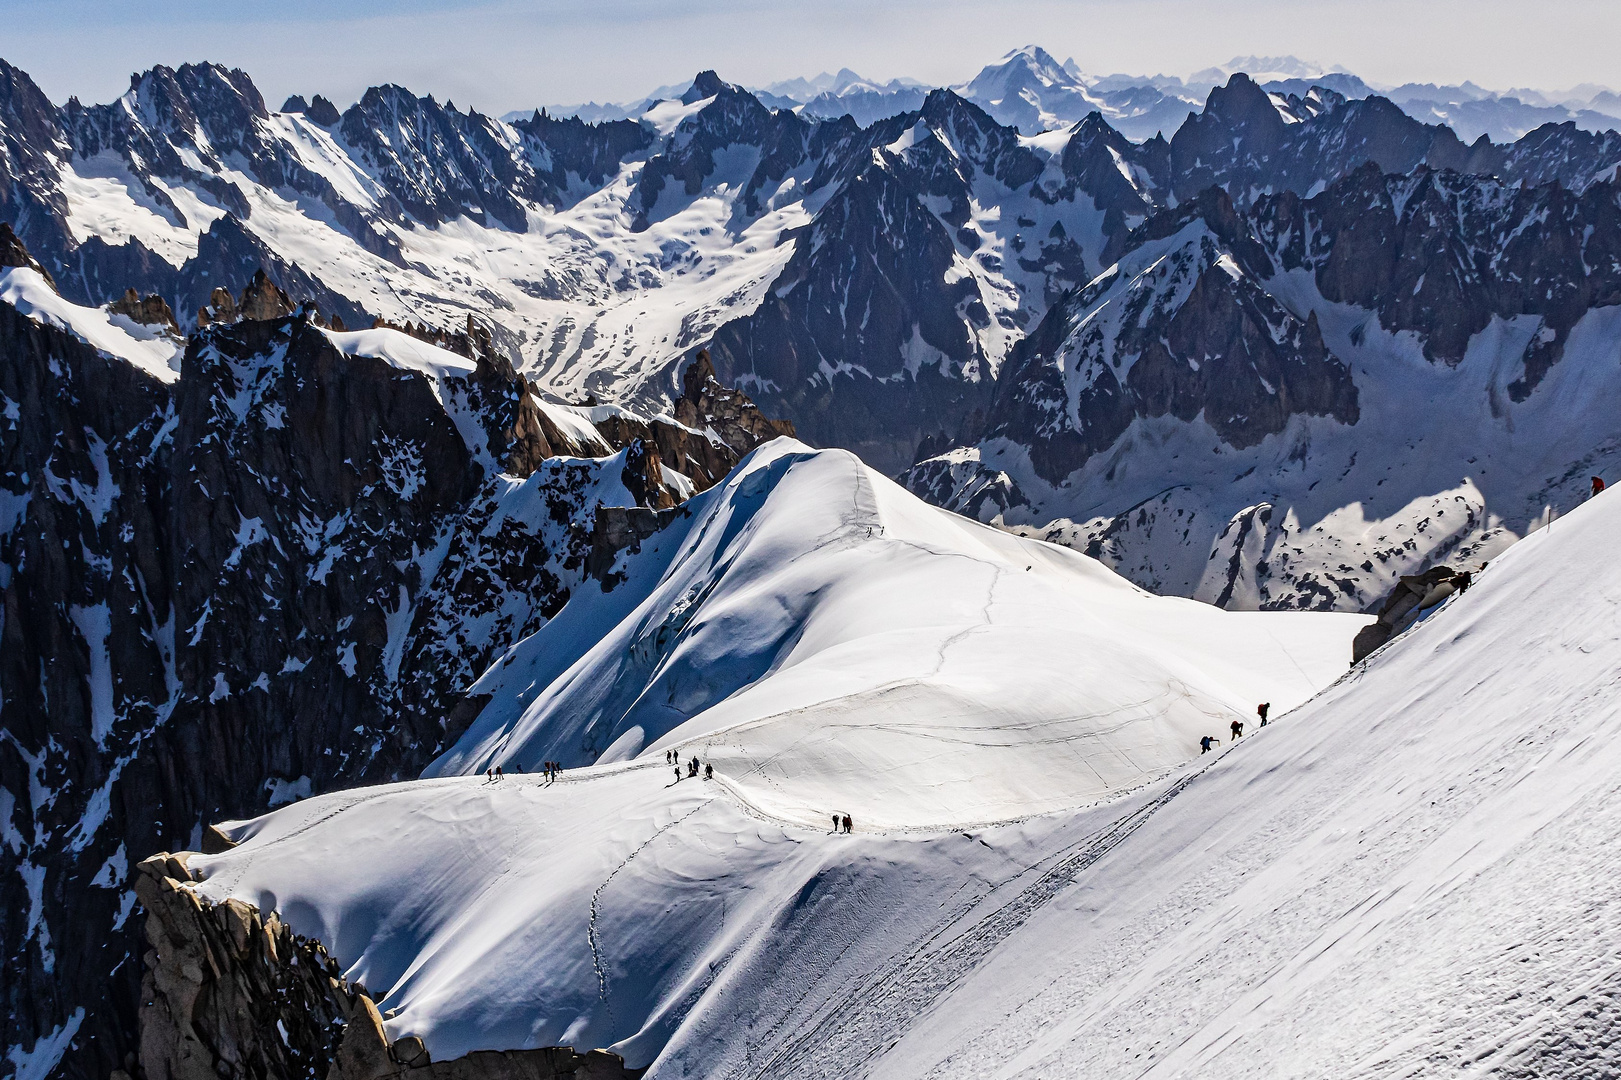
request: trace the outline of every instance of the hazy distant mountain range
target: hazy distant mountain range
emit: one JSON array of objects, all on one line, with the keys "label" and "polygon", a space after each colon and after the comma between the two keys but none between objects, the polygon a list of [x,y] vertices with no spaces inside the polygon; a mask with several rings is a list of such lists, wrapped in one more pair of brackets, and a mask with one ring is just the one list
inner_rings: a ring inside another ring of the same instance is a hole
[{"label": "hazy distant mountain range", "polygon": [[[1458,85],[1415,83],[1392,86],[1370,83],[1353,74],[1295,58],[1243,56],[1182,78],[1166,75],[1088,74],[1072,58],[1062,62],[1033,44],[1009,53],[968,81],[949,87],[1002,123],[1016,126],[1025,135],[1067,126],[1096,110],[1127,138],[1138,141],[1173,132],[1190,113],[1199,113],[1210,90],[1242,71],[1268,91],[1304,96],[1314,84],[1327,87],[1353,100],[1379,93],[1422,122],[1446,124],[1467,142],[1486,134],[1494,142],[1512,141],[1543,124],[1571,121],[1584,130],[1604,131],[1621,120],[1621,93],[1589,83],[1558,92],[1519,88],[1493,92],[1468,81]],[[916,80],[871,81],[843,68],[837,74],[787,80],[751,90],[766,104],[826,119],[850,114],[861,125],[918,108],[930,87]],[[690,85],[661,87],[635,102],[550,106],[550,115],[577,116],[589,122],[638,117],[657,100],[679,98]]]}]

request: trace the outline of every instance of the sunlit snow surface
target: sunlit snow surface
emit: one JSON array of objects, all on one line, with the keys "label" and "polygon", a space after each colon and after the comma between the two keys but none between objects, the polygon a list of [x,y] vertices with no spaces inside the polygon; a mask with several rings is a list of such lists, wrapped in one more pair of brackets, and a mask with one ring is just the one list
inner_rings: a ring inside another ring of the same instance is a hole
[{"label": "sunlit snow surface", "polygon": [[[191,863],[212,876],[200,891],[282,907],[300,931],[322,935],[396,1014],[389,1029],[424,1034],[439,1058],[479,1046],[613,1043],[655,1077],[1175,1077],[1598,1076],[1615,1067],[1621,916],[1614,880],[1621,820],[1621,755],[1616,704],[1621,658],[1621,571],[1612,557],[1621,497],[1604,495],[1516,546],[1425,621],[1303,707],[1140,790],[1101,804],[997,827],[933,833],[865,830],[849,837],[764,819],[737,797],[747,782],[672,781],[659,758],[565,773],[563,780],[445,778],[314,799],[236,828],[243,847]],[[825,777],[826,790],[852,800],[888,780],[865,767]],[[1022,665],[1004,673],[1004,690],[1032,681]]]},{"label": "sunlit snow surface", "polygon": [[[1267,698],[1282,712],[1344,671],[1355,615],[1234,613],[1144,593],[1077,553],[1002,533],[926,506],[849,455],[779,440],[761,449],[621,568],[627,578],[605,595],[585,586],[543,630],[517,646],[473,690],[495,698],[465,738],[422,781],[313,799],[235,828],[243,847],[205,861],[208,895],[234,894],[282,911],[301,932],[320,936],[382,1000],[395,1034],[420,1033],[440,1059],[481,1047],[618,1044],[639,1065],[695,1030],[704,1002],[764,959],[762,931],[786,917],[824,911],[811,901],[821,877],[878,874],[877,888],[924,893],[859,925],[911,934],[948,899],[960,904],[1041,855],[1047,836],[1065,820],[1031,815],[1096,804],[1151,783],[1197,754],[1201,734],[1221,735]],[[676,779],[665,749],[714,764],[716,780]],[[546,759],[582,766],[589,745],[601,759],[548,785],[534,774]],[[875,962],[874,942],[847,928],[848,962]],[[852,814],[858,836],[830,836],[833,812]],[[509,778],[488,783],[483,769],[499,760]]]},{"label": "sunlit snow surface", "polygon": [[1226,613],[1193,601],[1149,596],[1082,555],[994,530],[927,506],[850,455],[780,440],[757,452],[723,484],[699,498],[613,592],[572,603],[542,631],[520,644],[471,689],[494,699],[467,734],[428,774],[483,772],[487,766],[661,758],[667,748],[712,762],[744,801],[776,818],[817,826],[837,804],[876,828],[953,826],[1076,805],[1135,784],[1185,759],[1204,731],[1219,732],[1269,698],[1281,709],[1298,703],[1346,667],[1349,639],[1364,620],[1352,615]]}]

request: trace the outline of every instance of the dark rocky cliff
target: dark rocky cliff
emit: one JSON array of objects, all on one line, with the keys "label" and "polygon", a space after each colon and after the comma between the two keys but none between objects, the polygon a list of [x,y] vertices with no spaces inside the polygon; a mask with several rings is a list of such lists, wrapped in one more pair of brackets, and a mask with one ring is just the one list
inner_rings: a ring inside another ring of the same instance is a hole
[{"label": "dark rocky cliff", "polygon": [[[146,969],[141,992],[139,1051],[131,1066],[147,1080],[394,1080],[636,1080],[645,1070],[627,1070],[621,1057],[601,1050],[577,1053],[570,1047],[475,1052],[457,1060],[435,1061],[418,1037],[407,1035],[391,1040],[365,986],[349,983],[322,942],[293,934],[275,912],[265,913],[235,898],[216,905],[196,895],[186,854],[159,853],[139,863],[134,887],[146,914]],[[111,1080],[130,1080],[130,1068],[113,1072]]]},{"label": "dark rocky cliff", "polygon": [[[129,867],[150,851],[198,846],[205,824],[329,789],[415,776],[474,714],[457,708],[462,692],[509,643],[539,627],[589,571],[600,492],[623,458],[558,458],[527,383],[477,335],[443,338],[474,356],[462,369],[435,374],[400,368],[377,356],[346,355],[308,314],[219,322],[189,339],[179,378],[170,383],[0,303],[0,708],[0,939],[11,959],[0,981],[7,1012],[0,1038],[21,1049],[64,1043],[63,1076],[103,1077],[131,1051],[141,967]],[[643,495],[670,501],[662,473]],[[262,307],[250,289],[237,308]]]}]

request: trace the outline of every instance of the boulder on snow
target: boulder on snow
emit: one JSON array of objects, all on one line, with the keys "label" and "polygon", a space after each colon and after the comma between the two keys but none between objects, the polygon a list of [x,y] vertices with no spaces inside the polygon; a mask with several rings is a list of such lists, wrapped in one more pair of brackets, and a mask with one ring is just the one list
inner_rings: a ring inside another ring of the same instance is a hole
[{"label": "boulder on snow", "polygon": [[204,854],[218,854],[233,848],[238,845],[215,825],[209,824],[203,830],[201,841],[201,849]]},{"label": "boulder on snow", "polygon": [[179,327],[174,315],[166,301],[158,294],[148,294],[143,300],[133,287],[127,289],[122,297],[108,304],[108,312],[115,314],[122,314],[138,324],[163,327],[174,333],[179,334]]},{"label": "boulder on snow", "polygon": [[1402,576],[1379,609],[1376,620],[1362,629],[1353,641],[1353,664],[1357,663],[1410,626],[1424,610],[1440,602],[1467,585],[1470,575],[1466,572],[1460,573],[1445,565],[1437,565],[1421,574]]}]

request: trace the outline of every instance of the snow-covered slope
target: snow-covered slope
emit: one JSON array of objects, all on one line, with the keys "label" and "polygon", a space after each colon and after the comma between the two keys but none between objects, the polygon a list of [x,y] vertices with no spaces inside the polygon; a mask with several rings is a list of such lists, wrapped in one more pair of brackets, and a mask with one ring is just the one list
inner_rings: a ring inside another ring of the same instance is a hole
[{"label": "snow-covered slope", "polygon": [[[439,1058],[486,1046],[620,1043],[634,1065],[649,1063],[682,1025],[719,959],[741,948],[852,849],[827,834],[831,813],[851,813],[859,835],[885,837],[913,858],[935,857],[927,838],[1086,804],[1137,788],[1196,755],[1201,734],[1221,735],[1265,698],[1283,712],[1342,672],[1358,617],[1332,614],[1239,614],[1143,593],[1080,554],[991,530],[926,506],[849,455],[779,440],[755,451],[726,482],[688,503],[688,512],[619,567],[617,586],[599,596],[588,582],[550,623],[508,652],[470,692],[493,697],[464,739],[418,782],[315,799],[233,830],[246,844],[209,865],[211,896],[229,892],[284,911],[300,930],[325,939],[395,1014],[390,1030],[424,1035]],[[667,751],[715,766],[716,779],[675,779]],[[535,776],[545,760],[571,766],[556,783]],[[489,765],[502,764],[509,779],[486,782]]]},{"label": "snow-covered slope", "polygon": [[[1612,893],[1621,753],[1613,697],[1621,640],[1615,629],[1621,572],[1609,555],[1621,508],[1604,496],[1515,547],[1464,592],[1331,689],[1241,741],[1116,800],[992,828],[924,833],[863,829],[849,837],[762,816],[745,798],[747,779],[671,781],[659,756],[541,777],[448,777],[315,799],[232,829],[245,843],[227,854],[191,859],[204,895],[279,907],[301,932],[320,935],[382,999],[391,1034],[422,1033],[440,1059],[479,1046],[611,1043],[656,1077],[1393,1076],[1471,1069],[1483,1075],[1600,1076],[1616,1066],[1612,1029],[1621,915]],[[889,778],[827,762],[827,780],[855,799]],[[1017,695],[1031,677],[1022,665],[995,673],[1001,692]]]},{"label": "snow-covered slope", "polygon": [[[1185,759],[1210,723],[1246,718],[1264,698],[1289,708],[1343,669],[1346,637],[1362,622],[1356,616],[1235,616],[1195,602],[1149,596],[1082,555],[993,530],[927,506],[850,455],[779,440],[755,452],[725,483],[689,503],[683,520],[655,540],[656,550],[625,567],[626,580],[596,602],[572,603],[542,631],[518,645],[470,691],[493,699],[462,740],[427,775],[480,773],[490,766],[661,760],[667,748],[712,761],[741,798],[777,818],[815,826],[837,804],[874,827],[941,826],[1017,816],[1099,798]],[[1011,687],[999,676],[1016,667],[1023,677]]]}]

